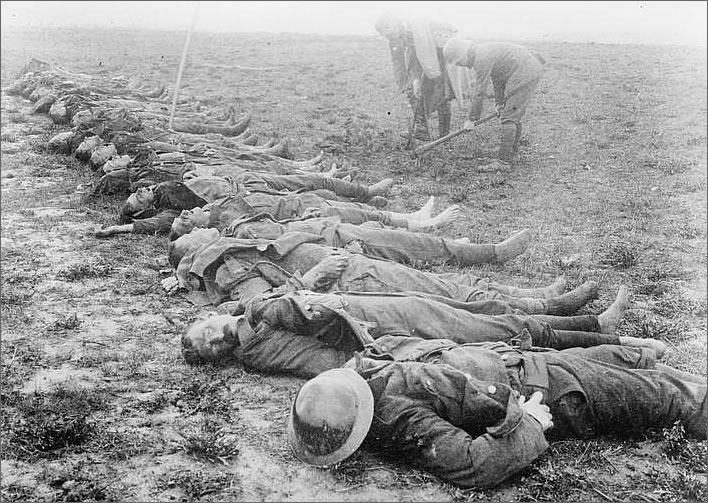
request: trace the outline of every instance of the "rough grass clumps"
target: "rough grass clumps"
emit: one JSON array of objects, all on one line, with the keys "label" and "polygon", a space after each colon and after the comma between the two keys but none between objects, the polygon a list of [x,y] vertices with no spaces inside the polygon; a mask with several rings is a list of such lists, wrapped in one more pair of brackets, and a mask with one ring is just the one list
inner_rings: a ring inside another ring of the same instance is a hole
[{"label": "rough grass clumps", "polygon": [[108,276],[112,273],[114,269],[112,265],[102,258],[98,258],[87,262],[75,263],[59,271],[57,274],[57,279],[64,279],[72,282],[84,279],[104,277]]},{"label": "rough grass clumps", "polygon": [[639,263],[640,253],[636,246],[631,243],[623,241],[611,241],[600,249],[599,256],[599,263],[616,269],[625,270],[637,265]]},{"label": "rough grass clumps", "polygon": [[61,315],[45,329],[48,331],[55,331],[74,330],[80,327],[82,321],[78,317],[77,313],[71,313],[73,314]]},{"label": "rough grass clumps", "polygon": [[187,454],[201,460],[205,460],[214,463],[220,462],[226,464],[228,459],[232,458],[239,454],[239,450],[234,437],[223,429],[217,420],[209,416],[205,416],[200,419],[196,425],[189,426],[183,431],[179,433],[182,437],[180,444],[181,449]]},{"label": "rough grass clumps", "polygon": [[664,429],[662,433],[665,443],[663,448],[664,452],[670,460],[677,461],[691,470],[697,472],[705,472],[707,467],[708,453],[706,442],[692,441],[686,437],[685,428],[680,423],[676,423],[673,427]]},{"label": "rough grass clumps", "polygon": [[156,488],[159,492],[177,488],[181,489],[190,500],[198,500],[208,495],[228,490],[231,496],[238,496],[241,492],[240,488],[234,488],[234,475],[220,472],[215,473],[200,470],[200,471],[179,470],[175,472],[171,472],[161,475],[156,482]]},{"label": "rough grass clumps", "polygon": [[2,288],[0,294],[0,304],[3,308],[7,308],[21,306],[26,304],[34,294],[34,291],[30,291],[6,283],[2,285]]},{"label": "rough grass clumps", "polygon": [[361,452],[357,451],[351,456],[343,461],[332,466],[329,471],[335,479],[349,485],[357,485],[363,483],[366,479],[366,474],[367,462],[364,460]]},{"label": "rough grass clumps", "polygon": [[659,264],[652,267],[647,273],[643,281],[637,286],[635,291],[640,294],[651,296],[660,297],[674,290],[677,281],[683,279],[684,275],[683,271],[678,271],[670,265],[666,264]]},{"label": "rough grass clumps", "polygon": [[692,337],[689,331],[690,327],[686,320],[669,320],[654,316],[639,319],[631,325],[630,330],[623,330],[623,335],[628,335],[641,338],[650,338],[667,341],[671,342],[675,344],[688,339]]},{"label": "rough grass clumps", "polygon": [[553,464],[549,461],[538,467],[531,468],[531,473],[527,476],[523,477],[520,489],[521,500],[569,501],[579,493],[589,491],[593,486],[593,482],[588,479],[580,470]]},{"label": "rough grass clumps", "polygon": [[4,409],[9,417],[4,417],[2,428],[5,439],[5,456],[11,459],[30,460],[35,458],[51,456],[52,452],[64,448],[81,444],[89,438],[95,429],[88,417],[95,411],[104,408],[105,403],[101,395],[85,389],[73,386],[60,386],[50,393],[36,393],[27,397],[16,393],[4,395]]},{"label": "rough grass clumps", "polygon": [[708,486],[705,482],[705,479],[696,475],[692,471],[686,470],[679,470],[674,474],[666,470],[662,470],[652,467],[645,477],[653,489],[652,493],[655,497],[655,501],[706,501],[708,498]]},{"label": "rough grass clumps", "polygon": [[666,294],[659,299],[653,307],[653,311],[658,314],[670,318],[679,318],[689,316],[693,316],[701,318],[705,318],[707,313],[706,302],[684,297],[680,295],[676,295]]},{"label": "rough grass clumps", "polygon": [[171,400],[171,404],[178,408],[187,415],[191,415],[200,413],[219,416],[226,419],[232,419],[234,414],[230,402],[227,395],[228,385],[224,378],[218,377],[209,381],[198,379],[191,380],[186,384],[181,386],[176,394]]},{"label": "rough grass clumps", "polygon": [[45,467],[41,477],[46,484],[54,490],[54,501],[66,501],[70,502],[89,501],[118,501],[125,495],[124,490],[115,479],[115,470],[110,465],[98,464],[81,460],[75,463],[70,463]]}]

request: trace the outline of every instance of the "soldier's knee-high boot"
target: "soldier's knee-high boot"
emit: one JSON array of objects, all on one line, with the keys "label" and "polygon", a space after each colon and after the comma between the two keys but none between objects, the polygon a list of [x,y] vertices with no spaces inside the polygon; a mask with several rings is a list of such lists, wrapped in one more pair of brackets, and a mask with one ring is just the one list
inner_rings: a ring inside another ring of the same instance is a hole
[{"label": "soldier's knee-high boot", "polygon": [[413,125],[413,135],[416,140],[423,141],[425,142],[430,141],[430,136],[428,128],[427,120],[423,106],[420,104],[414,108]]},{"label": "soldier's knee-high boot", "polygon": [[516,144],[517,140],[517,124],[513,122],[506,122],[501,124],[501,134],[499,156],[500,159],[505,162],[510,162],[514,160],[518,148]]},{"label": "soldier's knee-high boot", "polygon": [[522,127],[521,123],[516,123],[516,131],[514,147],[514,154],[518,154],[522,132]]},{"label": "soldier's knee-high boot", "polygon": [[446,135],[450,133],[451,117],[451,107],[449,102],[446,102],[438,108],[438,122],[439,136],[441,137]]}]

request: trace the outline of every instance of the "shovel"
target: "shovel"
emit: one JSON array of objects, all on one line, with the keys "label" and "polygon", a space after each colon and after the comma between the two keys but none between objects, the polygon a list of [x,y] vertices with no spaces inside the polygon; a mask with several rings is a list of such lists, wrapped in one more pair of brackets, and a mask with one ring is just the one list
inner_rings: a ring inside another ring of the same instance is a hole
[{"label": "shovel", "polygon": [[[413,152],[416,157],[420,157],[424,153],[433,148],[451,139],[456,137],[465,132],[472,131],[468,128],[461,128],[446,135],[438,139],[415,148]],[[474,122],[473,127],[480,125],[498,116],[496,112]]]}]

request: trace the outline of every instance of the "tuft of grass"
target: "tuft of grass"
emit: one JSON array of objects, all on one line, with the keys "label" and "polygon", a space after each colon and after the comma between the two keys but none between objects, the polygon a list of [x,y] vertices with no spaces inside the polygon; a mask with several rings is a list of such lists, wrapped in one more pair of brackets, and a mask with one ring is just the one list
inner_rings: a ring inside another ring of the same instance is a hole
[{"label": "tuft of grass", "polygon": [[659,299],[653,307],[653,311],[658,314],[670,318],[679,318],[687,316],[693,316],[702,318],[706,318],[706,302],[688,298],[678,295],[665,294]]},{"label": "tuft of grass", "polygon": [[[221,472],[214,473],[201,470],[197,471],[180,470],[175,472],[170,472],[159,477],[156,482],[156,490],[163,491],[177,487],[182,489],[189,498],[193,500],[198,500],[208,495],[227,490],[231,493],[234,493],[234,475]],[[237,488],[236,493],[240,493],[240,489]]]},{"label": "tuft of grass", "polygon": [[232,435],[228,434],[215,419],[209,416],[206,416],[201,418],[197,424],[188,427],[180,434],[183,438],[180,444],[181,449],[187,454],[201,460],[205,460],[214,463],[221,462],[225,464],[227,460],[234,457],[239,454],[239,449]]},{"label": "tuft of grass", "polygon": [[28,291],[20,287],[16,287],[6,284],[2,286],[0,294],[0,303],[3,308],[24,305],[30,300],[34,293],[34,291]]},{"label": "tuft of grass", "polygon": [[[87,501],[116,501],[122,498],[118,495],[124,492],[124,488],[111,488],[116,481],[114,469],[81,461],[65,465],[45,467],[42,474],[42,478],[48,486],[55,490],[54,501],[66,501],[70,502]],[[108,476],[109,480],[105,481]]]},{"label": "tuft of grass", "polygon": [[706,462],[708,458],[708,450],[705,442],[692,441],[686,437],[685,428],[678,422],[670,428],[666,428],[661,432],[665,442],[663,449],[668,458],[684,465],[695,472],[705,472],[707,467]]},{"label": "tuft of grass", "polygon": [[102,258],[98,258],[87,262],[75,263],[61,270],[57,274],[57,278],[65,279],[68,281],[78,281],[84,279],[104,277],[108,276],[112,273],[114,269],[112,265]]},{"label": "tuft of grass", "polygon": [[102,429],[96,431],[88,443],[84,446],[84,450],[88,452],[99,452],[109,457],[109,459],[119,461],[126,461],[137,456],[151,452],[155,447],[153,442],[143,434],[137,431],[132,431],[128,434],[115,431],[106,431]]},{"label": "tuft of grass", "polygon": [[708,487],[703,479],[696,475],[691,471],[682,469],[673,474],[665,470],[660,470],[652,466],[649,471],[645,476],[653,488],[652,492],[654,496],[658,497],[657,501],[704,501],[708,500]]},{"label": "tuft of grass", "polygon": [[685,320],[669,320],[659,317],[651,316],[641,318],[632,323],[628,326],[623,327],[623,335],[628,335],[641,338],[652,338],[662,340],[669,341],[675,344],[692,337],[689,333],[689,326]]},{"label": "tuft of grass", "polygon": [[60,449],[81,444],[89,438],[95,429],[89,418],[91,413],[106,406],[102,395],[76,386],[59,385],[52,393],[36,393],[30,396],[24,396],[17,393],[3,395],[4,407],[7,414],[3,414],[2,429],[5,437],[4,454],[11,459],[29,460],[47,456]]},{"label": "tuft of grass", "polygon": [[365,481],[366,475],[367,462],[365,461],[361,452],[357,451],[351,456],[345,460],[330,467],[329,471],[335,479],[349,485],[358,485]]},{"label": "tuft of grass", "polygon": [[182,410],[185,414],[190,415],[201,413],[219,416],[225,418],[233,418],[234,412],[225,394],[228,389],[228,386],[223,377],[216,377],[209,380],[203,380],[199,378],[191,380],[186,384],[179,387],[178,391],[171,401],[171,404]]},{"label": "tuft of grass", "polygon": [[56,320],[47,327],[46,330],[51,331],[73,330],[78,328],[82,322],[78,317],[77,313],[71,313],[73,314],[62,315]]},{"label": "tuft of grass", "polygon": [[599,259],[600,263],[617,269],[625,270],[637,265],[639,261],[640,253],[634,245],[630,243],[621,241],[615,241],[608,244],[601,250]]},{"label": "tuft of grass", "polygon": [[591,489],[593,483],[577,469],[571,467],[554,465],[549,458],[544,464],[530,469],[530,474],[523,477],[519,488],[522,500],[569,501],[577,498],[577,493],[584,493]]}]

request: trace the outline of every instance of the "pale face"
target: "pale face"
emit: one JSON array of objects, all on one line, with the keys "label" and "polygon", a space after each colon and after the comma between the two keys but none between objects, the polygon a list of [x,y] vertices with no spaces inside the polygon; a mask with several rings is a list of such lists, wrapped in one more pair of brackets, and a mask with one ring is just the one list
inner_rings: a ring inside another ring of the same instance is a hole
[{"label": "pale face", "polygon": [[133,211],[138,211],[150,208],[154,200],[153,187],[140,187],[127,198],[126,202]]},{"label": "pale face", "polygon": [[171,232],[173,236],[183,236],[190,232],[194,229],[207,227],[209,223],[209,212],[198,207],[191,210],[183,210],[177,218],[173,222],[171,228]]},{"label": "pale face", "polygon": [[214,361],[230,355],[239,344],[237,326],[239,321],[243,316],[218,315],[194,322],[182,338],[183,352],[188,363],[200,360],[207,361]]}]

